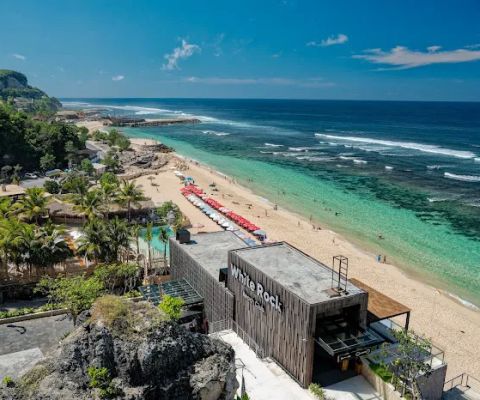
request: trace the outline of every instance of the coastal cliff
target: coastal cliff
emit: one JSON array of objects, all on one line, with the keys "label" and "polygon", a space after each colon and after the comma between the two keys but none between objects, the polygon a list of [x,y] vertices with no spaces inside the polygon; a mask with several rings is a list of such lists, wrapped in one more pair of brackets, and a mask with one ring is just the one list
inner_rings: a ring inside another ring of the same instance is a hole
[{"label": "coastal cliff", "polygon": [[56,111],[61,108],[61,104],[57,98],[49,97],[46,93],[39,89],[29,85],[27,77],[23,74],[19,72],[10,70],[0,70],[0,100],[11,100],[16,107],[25,111],[34,112]]},{"label": "coastal cliff", "polygon": [[235,375],[234,352],[230,346],[204,335],[191,333],[176,323],[159,318],[159,311],[148,303],[122,303],[111,305],[103,310],[100,319],[94,305],[93,312],[80,315],[78,326],[61,344],[52,356],[36,365],[11,387],[4,387],[0,395],[1,400],[78,400],[111,398],[137,400],[170,399],[225,400],[233,399],[238,385]]}]

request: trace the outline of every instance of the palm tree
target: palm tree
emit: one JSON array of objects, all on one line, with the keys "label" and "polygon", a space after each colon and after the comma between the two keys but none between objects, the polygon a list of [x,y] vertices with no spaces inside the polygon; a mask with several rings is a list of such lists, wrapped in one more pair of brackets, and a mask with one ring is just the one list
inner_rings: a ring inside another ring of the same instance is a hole
[{"label": "palm tree", "polygon": [[0,199],[0,218],[5,218],[13,211],[12,206],[12,202],[10,198],[8,197],[4,197]]},{"label": "palm tree", "polygon": [[128,214],[128,222],[131,218],[131,208],[132,204],[139,205],[139,201],[145,200],[143,193],[140,186],[136,186],[134,182],[123,181],[119,189],[117,197],[117,202],[123,206],[127,206]]},{"label": "palm tree", "polygon": [[27,221],[34,221],[38,226],[39,218],[45,216],[47,211],[46,204],[47,206],[47,199],[44,190],[41,188],[33,187],[35,188],[28,188],[26,191],[25,196],[16,203],[16,206]]},{"label": "palm tree", "polygon": [[99,190],[95,189],[89,191],[84,195],[75,195],[71,198],[75,204],[74,209],[84,214],[89,219],[95,218],[103,215],[102,211],[104,207],[104,202],[102,194]]},{"label": "palm tree", "polygon": [[141,228],[142,227],[138,224],[136,224],[131,227],[131,236],[135,238],[136,242],[136,246],[137,260],[140,253],[139,244],[139,239]]},{"label": "palm tree", "polygon": [[97,262],[103,258],[104,250],[104,245],[107,240],[106,234],[103,222],[99,219],[93,218],[84,225],[83,230],[83,235],[78,240],[78,247],[77,249],[78,253],[84,256],[86,260],[93,260]]},{"label": "palm tree", "polygon": [[118,189],[118,185],[113,183],[106,182],[101,184],[101,188],[100,190],[106,209],[107,209],[105,214],[108,220],[108,212],[110,204],[116,200]]},{"label": "palm tree", "polygon": [[120,255],[120,250],[124,249],[127,253],[127,260],[128,258],[128,253],[130,245],[131,232],[126,222],[117,217],[105,224],[107,237],[108,237],[109,249],[109,259],[104,261],[110,262],[114,262],[119,261]]},{"label": "palm tree", "polygon": [[159,227],[159,232],[158,236],[159,240],[163,243],[163,251],[164,268],[166,271],[167,262],[166,258],[167,254],[167,245],[169,238],[169,233],[167,228],[163,226]]},{"label": "palm tree", "polygon": [[151,222],[147,223],[145,239],[147,241],[148,251],[148,263],[145,263],[144,275],[144,279],[145,283],[148,283],[147,279],[148,275],[149,268],[151,269],[152,258],[151,253],[151,243],[153,239],[153,224],[154,223]]},{"label": "palm tree", "polygon": [[21,235],[18,234],[24,229],[23,226],[26,225],[15,218],[6,219],[0,220],[0,249],[2,257],[6,267],[6,272],[8,272],[8,262],[12,262],[16,267],[17,271],[19,271],[19,267],[22,262],[22,254],[20,246],[21,242]]},{"label": "palm tree", "polygon": [[69,247],[65,239],[65,232],[61,227],[51,224],[47,224],[47,225],[38,229],[36,234],[39,247],[37,254],[39,258],[35,263],[36,266],[41,266],[47,268],[51,268],[56,264],[65,260],[69,257],[73,255],[72,251]]}]

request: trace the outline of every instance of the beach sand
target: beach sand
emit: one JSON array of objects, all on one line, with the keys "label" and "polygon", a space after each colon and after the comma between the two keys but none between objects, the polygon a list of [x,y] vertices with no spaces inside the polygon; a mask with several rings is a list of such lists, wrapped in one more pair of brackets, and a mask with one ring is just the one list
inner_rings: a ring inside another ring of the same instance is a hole
[{"label": "beach sand", "polygon": [[[267,231],[269,240],[274,241],[287,241],[301,250],[330,266],[334,255],[343,255],[349,258],[349,277],[354,277],[400,302],[412,309],[410,327],[415,331],[432,339],[433,343],[444,350],[448,364],[447,379],[464,372],[480,378],[480,312],[465,307],[446,294],[433,287],[419,281],[403,272],[400,268],[390,264],[377,262],[374,254],[369,253],[352,244],[340,235],[328,229],[314,230],[311,223],[303,217],[281,208],[274,210],[274,205],[217,172],[194,162],[188,162],[189,169],[186,173],[194,178],[196,183],[210,195],[229,208],[239,213]],[[174,163],[170,162],[169,166],[155,176],[154,182],[159,186],[152,186],[147,175],[135,180],[143,186],[146,195],[156,202],[171,200],[175,202],[189,218],[193,225],[201,224],[205,227],[191,229],[195,233],[201,231],[219,231],[219,227],[184,198],[180,193],[181,182],[173,173]],[[219,192],[212,192],[207,185],[216,182]]]}]

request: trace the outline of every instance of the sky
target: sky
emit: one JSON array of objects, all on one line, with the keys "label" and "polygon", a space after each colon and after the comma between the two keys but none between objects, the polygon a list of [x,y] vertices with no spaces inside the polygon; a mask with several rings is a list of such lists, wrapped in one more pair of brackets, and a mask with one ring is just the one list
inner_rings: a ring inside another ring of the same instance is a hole
[{"label": "sky", "polygon": [[0,67],[24,72],[32,84],[59,98],[128,97],[168,98],[173,97],[345,99],[480,101],[480,0],[351,0],[275,0],[209,1],[155,0],[0,0]]}]

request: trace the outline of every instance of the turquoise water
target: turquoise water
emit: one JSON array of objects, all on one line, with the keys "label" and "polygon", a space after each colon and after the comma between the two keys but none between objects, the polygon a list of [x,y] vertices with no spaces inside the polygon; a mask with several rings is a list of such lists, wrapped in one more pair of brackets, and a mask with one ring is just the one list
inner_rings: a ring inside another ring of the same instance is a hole
[{"label": "turquoise water", "polygon": [[[127,132],[133,137],[148,137],[160,139],[167,145],[174,147],[179,153],[209,165],[230,176],[235,178],[258,194],[293,211],[300,213],[307,217],[312,215],[320,221],[325,223],[333,229],[358,243],[364,244],[371,250],[390,255],[388,260],[393,260],[430,283],[456,294],[462,298],[480,305],[480,296],[477,291],[480,286],[480,277],[470,273],[479,266],[478,243],[451,231],[447,225],[433,225],[418,218],[415,213],[408,210],[392,207],[388,204],[379,202],[365,193],[359,195],[338,188],[332,182],[319,180],[272,164],[217,155],[200,150],[187,143],[137,129],[132,129]],[[383,241],[377,238],[380,232],[384,237]],[[415,239],[411,241],[411,232],[415,232]]]},{"label": "turquoise water", "polygon": [[314,219],[377,254],[385,254],[403,268],[428,282],[480,306],[480,103],[377,102],[284,100],[198,99],[93,99],[70,103],[72,107],[98,106],[122,115],[156,117],[194,116],[200,120],[199,124],[125,130],[132,136],[158,138],[182,154],[200,161],[237,179],[260,195],[289,209]]},{"label": "turquoise water", "polygon": [[[164,253],[164,248],[166,247],[166,252],[167,258],[168,260],[169,254],[169,244],[167,241],[166,245],[161,241],[160,242],[159,236],[160,228],[159,226],[155,226],[152,230],[153,238],[151,244],[153,249],[154,249],[159,252],[162,257]],[[146,229],[142,229],[140,233],[142,239],[146,244]],[[167,231],[168,231],[170,237],[174,236],[174,233],[171,227],[167,227]]]}]

